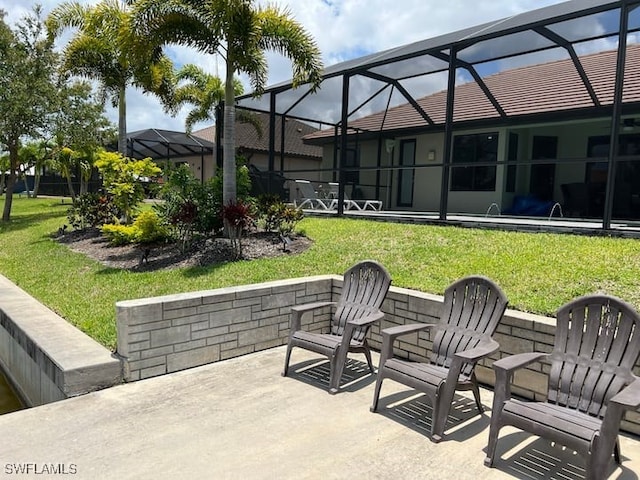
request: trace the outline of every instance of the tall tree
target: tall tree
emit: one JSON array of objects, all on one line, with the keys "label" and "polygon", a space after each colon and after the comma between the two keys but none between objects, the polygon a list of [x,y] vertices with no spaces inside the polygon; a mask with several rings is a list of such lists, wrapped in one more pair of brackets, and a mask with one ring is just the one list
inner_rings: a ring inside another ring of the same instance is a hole
[{"label": "tall tree", "polygon": [[[103,104],[95,98],[90,84],[85,81],[76,81],[63,84],[59,91],[58,107],[52,118],[51,126],[54,146],[54,166],[59,167],[59,172],[68,180],[68,185],[72,185],[72,176],[79,171],[80,175],[80,193],[86,193],[88,183],[98,151],[105,145],[115,139],[115,129],[111,122],[105,117]],[[75,199],[75,192],[70,187],[70,195]],[[69,149],[73,154],[63,153],[64,148]]]},{"label": "tall tree", "polygon": [[164,98],[171,94],[173,83],[173,66],[170,60],[162,51],[140,36],[136,30],[131,28],[131,12],[125,3],[118,0],[103,0],[95,5],[84,5],[76,1],[66,2],[55,8],[46,20],[51,38],[57,36],[67,28],[77,29],[75,34],[64,49],[63,68],[71,74],[98,81],[101,86],[104,98],[110,97],[113,105],[118,107],[118,151],[126,156],[126,87],[132,85]]},{"label": "tall tree", "polygon": [[223,166],[223,201],[225,205],[236,202],[235,126],[235,107],[234,74],[244,73],[248,76],[255,95],[259,95],[263,92],[267,79],[266,51],[278,52],[292,61],[294,85],[310,82],[314,90],[320,84],[322,67],[320,53],[313,38],[292,17],[289,11],[273,5],[256,6],[254,0],[229,0],[225,1],[205,0],[126,0],[133,5],[135,29],[150,39],[153,44],[165,45],[170,43],[187,45],[207,54],[219,54],[226,62],[224,117]]},{"label": "tall tree", "polygon": [[5,223],[10,220],[14,187],[16,183],[20,163],[19,152],[21,138],[37,138],[46,126],[55,96],[55,85],[53,79],[56,63],[56,57],[53,51],[53,43],[46,37],[40,7],[35,7],[33,12],[22,19],[14,33],[4,20],[4,12],[0,11],[0,78],[0,142],[9,153],[9,174],[6,185],[6,196],[2,219]]},{"label": "tall tree", "polygon": [[32,170],[34,173],[34,180],[32,193],[34,199],[38,195],[41,173],[50,155],[51,148],[47,141],[41,140],[28,142],[19,148],[19,155],[21,175],[23,179],[28,198],[30,195],[27,179],[28,172]]}]

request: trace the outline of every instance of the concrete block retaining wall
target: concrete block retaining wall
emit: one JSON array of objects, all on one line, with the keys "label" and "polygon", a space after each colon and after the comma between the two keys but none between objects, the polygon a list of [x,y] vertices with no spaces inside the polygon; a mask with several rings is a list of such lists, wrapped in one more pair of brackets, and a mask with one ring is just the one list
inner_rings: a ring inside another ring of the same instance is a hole
[{"label": "concrete block retaining wall", "polygon": [[0,275],[0,366],[17,390],[23,402],[28,406],[36,406],[75,396],[114,385],[122,381],[120,361],[108,350],[80,331],[36,300],[4,277]]},{"label": "concrete block retaining wall", "polygon": [[[118,302],[116,308],[118,335],[118,352],[125,360],[124,372],[126,380],[131,381],[143,379],[238,356],[281,345],[286,344],[289,332],[289,316],[291,306],[303,303],[331,300],[332,296],[333,277],[325,276],[265,283],[258,285],[242,286],[159,297]],[[329,308],[305,316],[306,327],[315,332],[328,325]]]},{"label": "concrete block retaining wall", "polygon": [[[118,352],[125,361],[124,373],[126,381],[134,381],[286,344],[289,331],[290,306],[298,304],[324,300],[336,300],[341,292],[341,276],[319,276],[305,278],[121,302],[117,302]],[[555,329],[555,319],[508,310],[495,336],[502,348],[492,357],[481,362],[477,369],[479,381],[493,386],[494,378],[491,365],[494,360],[516,353],[534,351],[551,352]],[[381,346],[381,329],[396,325],[419,322],[433,323],[438,321],[443,297],[392,286],[383,306],[385,317],[381,324],[373,327],[370,336],[370,345],[378,350]],[[536,363],[515,374],[513,392],[524,397],[542,399],[545,394],[547,365]],[[417,360],[428,358],[432,342],[428,332],[421,332],[403,338],[395,344],[396,355]],[[319,331],[328,326],[330,312],[328,308],[304,316],[305,329]],[[631,413],[623,425],[626,430],[640,434],[640,414]],[[640,364],[636,366],[636,374],[640,374]]]}]

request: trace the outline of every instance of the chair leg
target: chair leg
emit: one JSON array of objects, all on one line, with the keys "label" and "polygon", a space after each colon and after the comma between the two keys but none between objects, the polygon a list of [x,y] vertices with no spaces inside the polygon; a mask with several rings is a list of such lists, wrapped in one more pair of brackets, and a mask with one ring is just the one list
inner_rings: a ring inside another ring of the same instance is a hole
[{"label": "chair leg", "polygon": [[335,353],[334,356],[330,358],[330,370],[329,389],[329,393],[333,395],[338,393],[344,364],[341,364],[340,359]]},{"label": "chair leg", "polygon": [[346,364],[349,350],[348,342],[346,345],[338,346],[331,358],[332,368],[331,366],[332,378],[330,381],[331,388],[329,393],[334,394],[338,392],[340,385],[344,368]]},{"label": "chair leg", "polygon": [[364,350],[363,351],[367,361],[369,369],[372,374],[374,373],[374,368],[373,366],[371,352],[369,346],[365,344],[364,346]]},{"label": "chair leg", "polygon": [[621,460],[620,447],[619,438],[616,438],[616,440],[614,448],[614,457],[617,464],[619,465],[621,464]]},{"label": "chair leg", "polygon": [[475,375],[472,379],[472,391],[475,399],[476,405],[478,409],[480,414],[484,413],[484,409],[480,398],[480,393],[477,381],[475,377]]},{"label": "chair leg", "polygon": [[370,411],[372,412],[376,412],[377,410],[382,383],[384,378],[379,369],[378,371],[376,383],[374,391],[374,394],[372,406],[370,407]]},{"label": "chair leg", "polygon": [[487,453],[486,457],[484,461],[484,465],[488,467],[492,467],[494,459],[500,427],[497,423],[491,422],[487,449]]},{"label": "chair leg", "polygon": [[443,395],[444,392],[439,392],[439,395],[437,395],[433,406],[431,435],[431,442],[438,443],[442,440],[451,403],[451,399],[447,399],[448,395]]},{"label": "chair leg", "polygon": [[286,353],[285,358],[284,368],[282,374],[282,376],[287,376],[290,360],[292,347],[291,344],[288,344]]}]

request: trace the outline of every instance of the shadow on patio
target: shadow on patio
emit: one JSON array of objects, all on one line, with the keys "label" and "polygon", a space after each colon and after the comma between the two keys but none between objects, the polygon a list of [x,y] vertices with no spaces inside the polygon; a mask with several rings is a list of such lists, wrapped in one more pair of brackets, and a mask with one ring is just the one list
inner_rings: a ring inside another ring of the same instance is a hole
[{"label": "shadow on patio", "polygon": [[[380,413],[369,413],[374,388],[365,363],[356,358],[349,363],[345,390],[334,396],[327,394],[328,372],[326,361],[302,349],[295,352],[290,377],[281,377],[285,348],[279,347],[217,363],[128,384],[0,417],[0,434],[4,439],[0,454],[2,465],[24,463],[77,465],[76,478],[215,478],[220,479],[299,478],[401,478],[512,479],[582,479],[584,463],[580,457],[508,427],[504,427],[494,469],[483,466],[490,412],[478,417],[471,397],[457,395],[443,442],[434,445],[428,437],[431,409],[422,396],[391,381],[385,383]],[[636,479],[640,466],[640,441],[626,435],[620,439],[624,464],[611,473],[613,479]],[[489,409],[492,399],[491,390],[482,389],[482,403]]]}]

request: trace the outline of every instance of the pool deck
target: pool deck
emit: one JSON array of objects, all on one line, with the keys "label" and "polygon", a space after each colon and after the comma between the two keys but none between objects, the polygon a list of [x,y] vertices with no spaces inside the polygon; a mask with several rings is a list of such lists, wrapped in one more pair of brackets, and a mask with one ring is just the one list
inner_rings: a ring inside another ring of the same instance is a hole
[{"label": "pool deck", "polygon": [[[583,479],[583,460],[578,456],[528,434],[506,427],[502,430],[494,469],[483,466],[492,396],[490,390],[481,390],[487,413],[478,416],[470,396],[457,395],[444,440],[436,445],[429,440],[430,409],[422,396],[392,381],[384,382],[379,414],[369,413],[373,392],[373,378],[357,355],[348,365],[344,390],[333,397],[327,393],[327,363],[319,357],[296,348],[292,354],[292,377],[281,377],[284,346],[205,366],[115,387],[31,409],[0,416],[0,478],[51,478],[41,473],[50,464],[76,473],[59,476],[83,479],[276,479],[331,479],[354,478],[389,479]],[[637,479],[640,472],[640,439],[622,435],[622,467],[611,467],[611,479]],[[31,468],[31,474],[15,475],[15,468]]]},{"label": "pool deck", "polygon": [[[602,220],[555,217],[550,218],[500,215],[494,213],[487,215],[457,214],[448,214],[446,220],[441,220],[438,212],[428,212],[389,210],[374,211],[370,210],[344,210],[344,216],[348,218],[360,218],[372,220],[391,222],[458,226],[476,228],[482,228],[531,232],[567,233],[572,234],[617,236],[629,238],[640,238],[640,221],[612,221],[610,230],[602,230]],[[337,210],[312,210],[306,209],[305,214],[313,216],[328,217],[337,216]]]}]

